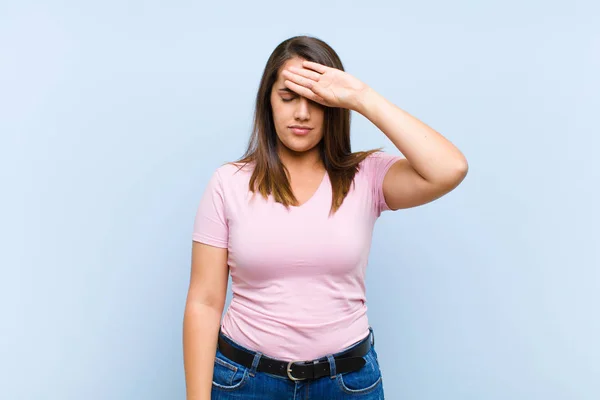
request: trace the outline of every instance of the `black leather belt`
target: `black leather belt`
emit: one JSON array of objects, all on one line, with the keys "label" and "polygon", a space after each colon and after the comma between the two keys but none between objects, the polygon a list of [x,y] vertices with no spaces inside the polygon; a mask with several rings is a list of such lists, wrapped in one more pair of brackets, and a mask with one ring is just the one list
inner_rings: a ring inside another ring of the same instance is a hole
[{"label": "black leather belt", "polygon": [[[326,376],[330,376],[330,365],[327,357],[309,361],[283,361],[267,357],[263,355],[260,359],[256,371],[263,372],[288,378],[294,381],[310,379],[314,379]],[[363,357],[371,350],[371,333],[368,336],[346,351],[334,356],[336,373],[342,373],[354,371],[360,369],[366,362]],[[256,353],[238,348],[231,345],[220,333],[218,339],[218,347],[222,354],[229,359],[248,368],[252,367],[253,361]]]}]

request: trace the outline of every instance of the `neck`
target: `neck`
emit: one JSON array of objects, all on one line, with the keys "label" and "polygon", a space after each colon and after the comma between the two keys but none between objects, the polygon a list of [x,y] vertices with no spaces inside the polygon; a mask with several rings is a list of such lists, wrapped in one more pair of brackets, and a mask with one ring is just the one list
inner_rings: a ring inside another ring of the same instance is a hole
[{"label": "neck", "polygon": [[320,156],[318,146],[305,152],[295,152],[287,148],[282,149],[282,145],[278,152],[281,160],[288,170],[293,171],[311,172],[312,171],[321,171],[325,168]]}]

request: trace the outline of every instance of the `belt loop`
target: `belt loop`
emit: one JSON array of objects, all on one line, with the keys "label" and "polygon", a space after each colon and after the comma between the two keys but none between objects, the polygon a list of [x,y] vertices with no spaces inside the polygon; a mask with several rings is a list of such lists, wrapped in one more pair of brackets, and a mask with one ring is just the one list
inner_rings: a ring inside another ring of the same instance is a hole
[{"label": "belt loop", "polygon": [[334,357],[330,354],[331,355],[327,355],[327,357],[330,367],[330,375],[332,379],[336,377],[336,366]]},{"label": "belt loop", "polygon": [[254,357],[251,368],[250,369],[250,373],[253,377],[257,370],[258,366],[261,358],[263,354],[260,352],[256,352],[254,356]]},{"label": "belt loop", "polygon": [[372,327],[369,327],[370,332],[371,336],[371,344],[373,348],[375,344],[375,339],[374,332]]}]

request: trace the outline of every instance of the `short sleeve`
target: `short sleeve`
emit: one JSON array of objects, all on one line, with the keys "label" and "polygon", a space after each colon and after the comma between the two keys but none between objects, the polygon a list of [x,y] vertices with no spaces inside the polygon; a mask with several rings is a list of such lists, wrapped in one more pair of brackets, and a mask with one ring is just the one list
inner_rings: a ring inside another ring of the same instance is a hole
[{"label": "short sleeve", "polygon": [[385,200],[383,192],[383,181],[386,174],[390,167],[397,161],[404,158],[401,156],[380,151],[372,154],[364,160],[365,166],[365,173],[371,189],[376,215],[379,216],[384,211],[390,210],[390,209]]},{"label": "short sleeve", "polygon": [[217,169],[213,174],[206,187],[199,204],[195,218],[192,237],[194,241],[200,242],[214,246],[224,248],[228,248],[228,238],[229,232],[226,215],[225,200],[222,179]]}]

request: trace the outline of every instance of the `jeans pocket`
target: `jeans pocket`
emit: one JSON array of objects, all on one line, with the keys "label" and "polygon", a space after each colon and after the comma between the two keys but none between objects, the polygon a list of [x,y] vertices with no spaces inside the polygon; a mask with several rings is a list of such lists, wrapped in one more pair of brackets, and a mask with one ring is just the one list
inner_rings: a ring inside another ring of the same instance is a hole
[{"label": "jeans pocket", "polygon": [[337,381],[339,386],[342,391],[348,394],[362,394],[369,393],[378,389],[382,386],[382,376],[378,362],[372,348],[363,358],[365,361],[365,365],[356,371],[338,374]]},{"label": "jeans pocket", "polygon": [[217,352],[215,358],[213,373],[213,379],[212,384],[213,388],[228,391],[238,390],[244,386],[248,380],[249,376],[249,370],[245,367],[228,359],[217,348]]}]

